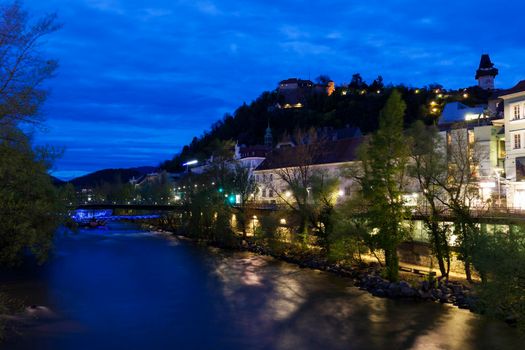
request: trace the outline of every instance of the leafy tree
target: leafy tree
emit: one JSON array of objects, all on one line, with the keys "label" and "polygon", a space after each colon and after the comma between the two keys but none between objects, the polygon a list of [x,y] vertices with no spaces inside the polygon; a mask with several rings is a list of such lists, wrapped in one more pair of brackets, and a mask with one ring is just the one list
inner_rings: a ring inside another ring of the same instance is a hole
[{"label": "leafy tree", "polygon": [[47,173],[49,160],[45,152],[38,150],[32,150],[29,140],[19,131],[14,129],[9,133],[2,132],[6,136],[0,143],[0,213],[0,265],[12,265],[20,263],[24,256],[29,253],[35,256],[39,262],[43,262],[47,257],[51,249],[54,232],[61,221],[63,212],[63,207],[57,191],[53,185],[50,177]]},{"label": "leafy tree", "polygon": [[380,248],[385,252],[386,276],[393,281],[397,280],[399,265],[397,253],[397,248],[400,242],[406,237],[406,233],[400,223],[409,216],[402,198],[407,179],[406,170],[409,158],[409,149],[407,138],[403,132],[403,119],[406,106],[399,92],[394,89],[380,115],[380,125],[378,131],[370,136],[369,141],[362,146],[359,152],[359,159],[362,163],[363,173],[355,178],[361,184],[361,194],[367,205],[367,218],[376,233],[375,237]]},{"label": "leafy tree", "polygon": [[52,246],[53,233],[60,221],[62,209],[60,198],[52,184],[50,177],[47,173],[55,153],[52,149],[42,147],[33,150],[29,140],[18,128],[21,124],[34,125],[40,123],[40,108],[46,96],[46,91],[41,84],[51,76],[56,67],[56,62],[43,57],[38,48],[42,37],[58,29],[54,14],[44,17],[34,23],[30,23],[28,13],[23,10],[19,2],[8,3],[0,6],[0,199],[0,264],[17,264],[27,254],[33,254],[41,263],[45,260]]},{"label": "leafy tree", "polygon": [[472,259],[473,264],[482,277],[482,283],[477,288],[480,299],[477,304],[478,308],[485,313],[512,321],[517,322],[521,331],[525,333],[525,229],[521,227],[513,227],[507,232],[496,232],[492,235],[478,234],[473,238],[476,249],[473,250]]},{"label": "leafy tree", "polygon": [[357,74],[353,74],[352,77],[351,81],[349,85],[349,88],[355,90],[359,90],[367,88],[367,84],[366,83],[363,79],[359,73],[355,73]]}]

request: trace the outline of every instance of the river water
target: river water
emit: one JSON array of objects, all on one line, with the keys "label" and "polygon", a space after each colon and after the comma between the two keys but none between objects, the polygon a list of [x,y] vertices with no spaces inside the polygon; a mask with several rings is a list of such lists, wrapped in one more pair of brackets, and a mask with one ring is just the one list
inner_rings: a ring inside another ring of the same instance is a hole
[{"label": "river water", "polygon": [[108,230],[85,230],[75,234],[59,234],[53,258],[42,268],[28,267],[24,270],[2,274],[3,291],[28,303],[43,306],[31,311],[35,318],[24,317],[0,348],[9,350],[158,349],[450,349],[516,349],[523,348],[514,330],[504,324],[446,305],[376,298],[352,286],[349,280],[323,272],[307,269],[249,253],[227,252],[212,248],[198,247],[187,242],[139,230],[128,224],[113,223]]}]

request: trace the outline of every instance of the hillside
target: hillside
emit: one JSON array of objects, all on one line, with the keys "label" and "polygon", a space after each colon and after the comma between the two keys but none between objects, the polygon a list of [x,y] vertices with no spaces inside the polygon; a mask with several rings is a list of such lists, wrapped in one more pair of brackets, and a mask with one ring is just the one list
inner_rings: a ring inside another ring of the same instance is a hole
[{"label": "hillside", "polygon": [[283,102],[277,91],[266,91],[250,104],[243,103],[233,114],[227,114],[220,120],[211,125],[211,129],[199,137],[194,137],[191,143],[185,146],[179,154],[161,164],[161,168],[171,171],[180,171],[182,162],[195,158],[201,160],[209,157],[214,139],[237,141],[241,144],[252,145],[262,143],[265,130],[270,124],[275,144],[286,134],[291,134],[296,129],[303,129],[323,127],[341,128],[345,126],[359,127],[364,134],[372,132],[378,128],[379,113],[393,89],[400,91],[407,105],[404,125],[408,126],[417,120],[422,120],[427,124],[436,123],[443,107],[447,102],[458,101],[470,106],[482,103],[486,103],[490,93],[476,86],[457,90],[448,90],[437,84],[432,84],[418,88],[414,87],[383,85],[380,77],[368,86],[357,73],[350,84],[346,86],[337,86],[332,95],[312,94],[302,108],[278,108],[278,104]]},{"label": "hillside", "polygon": [[104,183],[115,184],[128,182],[132,177],[138,178],[148,173],[154,172],[158,168],[154,167],[145,166],[141,167],[122,169],[104,169],[79,177],[69,181],[72,184],[77,188],[91,188],[99,186]]}]

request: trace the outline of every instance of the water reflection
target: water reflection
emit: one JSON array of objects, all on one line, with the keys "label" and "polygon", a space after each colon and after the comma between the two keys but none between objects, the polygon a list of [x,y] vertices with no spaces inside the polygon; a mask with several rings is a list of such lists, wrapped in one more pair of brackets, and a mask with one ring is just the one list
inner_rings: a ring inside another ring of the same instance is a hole
[{"label": "water reflection", "polygon": [[490,321],[462,310],[437,304],[404,302],[375,298],[351,286],[349,281],[323,272],[303,269],[265,257],[194,246],[186,242],[140,231],[129,226],[113,224],[110,231],[81,231],[79,235],[63,237],[57,242],[57,252],[53,260],[45,267],[38,269],[28,267],[23,273],[1,273],[6,292],[24,297],[31,304],[45,305],[48,316],[40,315],[38,319],[28,318],[19,324],[20,336],[11,337],[0,349],[164,349],[169,348],[192,349],[515,349],[521,346],[513,330],[502,323]]}]

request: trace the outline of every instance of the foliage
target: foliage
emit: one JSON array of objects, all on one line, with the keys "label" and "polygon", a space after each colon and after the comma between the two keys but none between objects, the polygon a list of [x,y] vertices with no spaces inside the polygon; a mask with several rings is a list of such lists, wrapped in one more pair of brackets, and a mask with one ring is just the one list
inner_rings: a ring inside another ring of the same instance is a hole
[{"label": "foliage", "polygon": [[57,65],[55,61],[44,58],[38,48],[42,38],[58,29],[55,20],[55,15],[46,16],[34,22],[30,22],[28,13],[23,10],[19,2],[0,5],[0,186],[0,264],[18,264],[26,254],[33,254],[39,262],[43,262],[51,249],[54,232],[61,219],[62,206],[59,196],[52,183],[51,178],[47,173],[57,152],[49,147],[41,147],[33,150],[29,139],[20,131],[19,126],[38,125],[41,121],[40,108],[46,96],[46,91],[41,84],[54,73]]},{"label": "foliage", "polygon": [[359,217],[358,213],[361,202],[355,198],[348,200],[338,207],[333,215],[334,228],[331,231],[328,236],[329,247],[327,256],[330,261],[335,262],[340,262],[352,264],[361,263],[361,254],[369,250],[375,249],[370,242],[370,228],[364,219]]},{"label": "foliage", "polygon": [[407,234],[400,224],[409,214],[402,198],[407,180],[406,169],[408,163],[409,149],[406,138],[403,132],[403,118],[406,107],[399,92],[394,89],[385,106],[381,112],[379,128],[361,148],[359,154],[359,159],[362,163],[363,175],[355,177],[361,186],[361,194],[367,205],[367,217],[371,226],[377,232],[375,236],[378,246],[385,252],[386,274],[389,279],[395,282],[398,278],[398,267],[397,247]]},{"label": "foliage", "polygon": [[475,236],[475,250],[473,250],[472,260],[475,267],[479,272],[483,279],[478,291],[480,299],[478,306],[481,310],[489,314],[503,318],[516,319],[521,330],[525,332],[525,227],[512,227],[508,232],[496,232],[492,235],[486,234],[479,234]]},{"label": "foliage", "polygon": [[13,129],[7,136],[11,141],[1,141],[0,146],[0,214],[0,264],[17,265],[27,253],[34,255],[39,262],[44,262],[51,249],[54,232],[61,220],[61,214],[64,209],[58,193],[51,181],[51,177],[47,174],[49,161],[47,153],[40,150],[32,150],[29,140],[20,132]]}]

